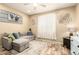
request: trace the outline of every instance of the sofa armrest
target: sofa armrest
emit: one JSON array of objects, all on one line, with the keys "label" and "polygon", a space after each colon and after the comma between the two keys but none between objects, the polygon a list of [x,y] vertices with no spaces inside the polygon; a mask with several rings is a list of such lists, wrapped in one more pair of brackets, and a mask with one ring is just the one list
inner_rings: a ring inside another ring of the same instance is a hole
[{"label": "sofa armrest", "polygon": [[8,41],[8,37],[3,37],[2,40],[4,40]]},{"label": "sofa armrest", "polygon": [[11,38],[5,37],[2,38],[2,43],[5,43],[6,42],[10,44],[13,42]]},{"label": "sofa armrest", "polygon": [[8,50],[10,50],[12,47],[12,41],[11,43],[8,39],[8,37],[3,37],[2,40],[2,47]]}]

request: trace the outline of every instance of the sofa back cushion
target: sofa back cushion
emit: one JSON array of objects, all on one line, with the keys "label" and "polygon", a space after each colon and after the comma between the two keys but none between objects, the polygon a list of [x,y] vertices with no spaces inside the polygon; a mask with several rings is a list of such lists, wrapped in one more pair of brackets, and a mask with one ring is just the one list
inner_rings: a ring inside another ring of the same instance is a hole
[{"label": "sofa back cushion", "polygon": [[20,38],[22,35],[19,31],[18,33]]},{"label": "sofa back cushion", "polygon": [[19,37],[20,37],[18,33],[13,33],[13,34],[15,38],[15,39],[19,39]]}]

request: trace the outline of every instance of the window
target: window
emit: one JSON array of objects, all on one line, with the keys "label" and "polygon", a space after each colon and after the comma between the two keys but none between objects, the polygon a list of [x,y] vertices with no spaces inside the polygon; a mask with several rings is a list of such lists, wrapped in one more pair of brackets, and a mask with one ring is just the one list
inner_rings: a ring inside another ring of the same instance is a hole
[{"label": "window", "polygon": [[46,14],[44,15],[38,16],[38,31],[37,29],[38,32],[37,37],[44,38],[52,39],[56,39],[56,15],[53,13],[48,13],[50,14]]}]

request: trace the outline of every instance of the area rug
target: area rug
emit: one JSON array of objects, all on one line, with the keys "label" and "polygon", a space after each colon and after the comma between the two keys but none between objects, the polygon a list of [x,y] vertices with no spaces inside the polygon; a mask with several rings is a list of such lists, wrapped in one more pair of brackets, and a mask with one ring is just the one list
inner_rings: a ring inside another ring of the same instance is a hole
[{"label": "area rug", "polygon": [[59,42],[50,40],[45,40],[41,39],[43,40],[34,40],[29,42],[29,48],[25,49],[24,51],[20,53],[14,50],[7,51],[6,49],[2,48],[0,48],[0,55],[69,55],[69,50],[62,46],[63,45]]},{"label": "area rug", "polygon": [[60,42],[52,41],[48,40],[50,41],[42,41],[34,40],[29,43],[29,48],[20,53],[16,54],[19,55],[68,55],[69,53],[69,49],[68,51],[65,47],[64,48]]},{"label": "area rug", "polygon": [[3,48],[0,48],[0,55],[11,55],[12,54],[11,51],[9,51]]}]

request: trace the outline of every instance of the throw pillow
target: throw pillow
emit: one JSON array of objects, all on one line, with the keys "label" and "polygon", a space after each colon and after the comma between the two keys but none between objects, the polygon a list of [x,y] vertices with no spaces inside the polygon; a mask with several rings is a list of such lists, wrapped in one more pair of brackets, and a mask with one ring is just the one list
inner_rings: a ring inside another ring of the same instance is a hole
[{"label": "throw pillow", "polygon": [[22,35],[19,31],[18,33],[20,38]]},{"label": "throw pillow", "polygon": [[12,38],[10,39],[15,40],[15,36],[14,38],[13,34],[9,34],[8,37],[8,38]]},{"label": "throw pillow", "polygon": [[31,32],[27,32],[28,37],[29,36],[33,35],[33,33]]},{"label": "throw pillow", "polygon": [[8,42],[11,44],[13,40],[11,39],[13,38],[8,38]]},{"label": "throw pillow", "polygon": [[15,39],[19,39],[19,37],[20,37],[18,33],[13,33],[13,34],[15,38]]}]

